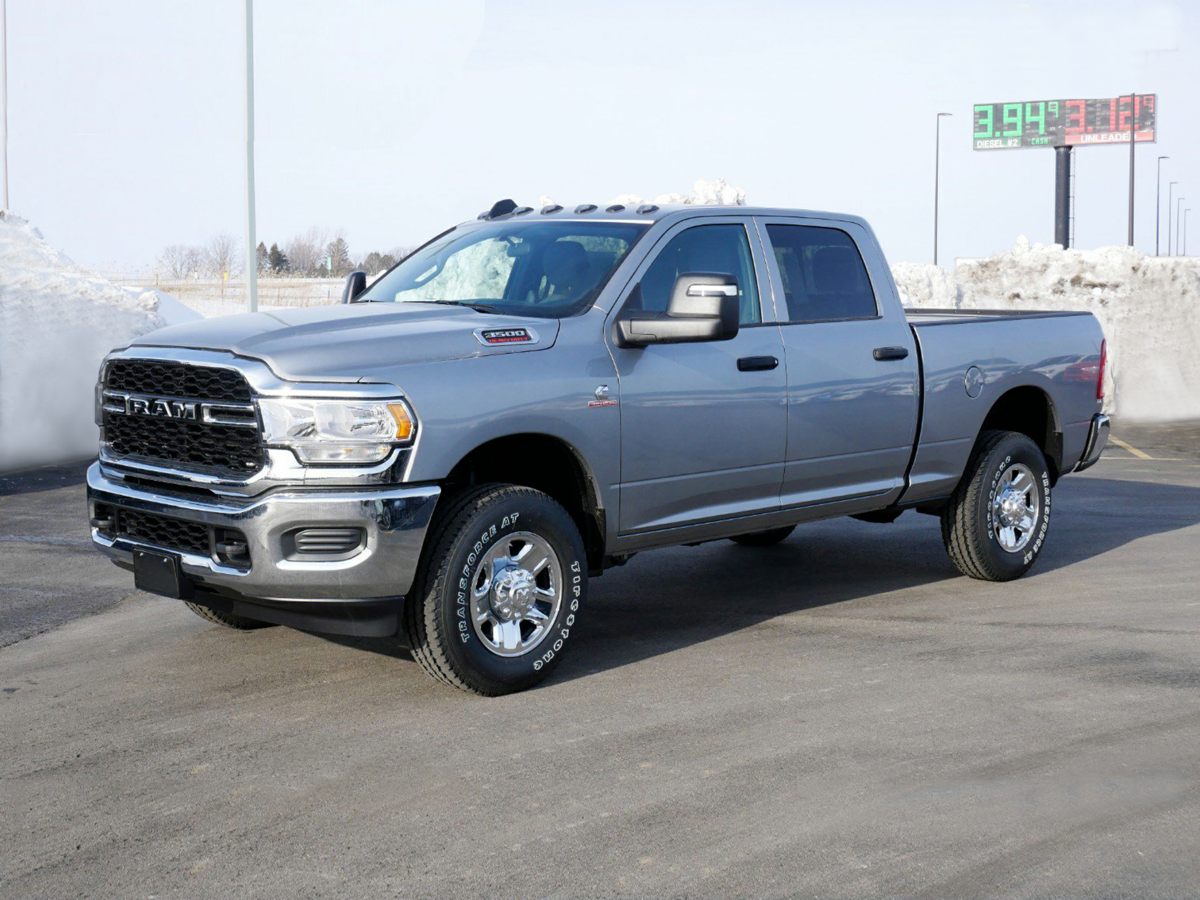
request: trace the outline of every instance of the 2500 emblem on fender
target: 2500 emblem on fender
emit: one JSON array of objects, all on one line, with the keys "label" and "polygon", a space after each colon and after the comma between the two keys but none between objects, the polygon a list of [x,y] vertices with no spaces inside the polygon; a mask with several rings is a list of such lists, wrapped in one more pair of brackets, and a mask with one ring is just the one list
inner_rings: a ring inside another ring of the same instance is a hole
[{"label": "2500 emblem on fender", "polygon": [[476,329],[474,333],[478,341],[486,346],[513,344],[525,344],[536,343],[539,339],[537,333],[532,328],[524,327],[510,327],[508,328],[486,328]]}]

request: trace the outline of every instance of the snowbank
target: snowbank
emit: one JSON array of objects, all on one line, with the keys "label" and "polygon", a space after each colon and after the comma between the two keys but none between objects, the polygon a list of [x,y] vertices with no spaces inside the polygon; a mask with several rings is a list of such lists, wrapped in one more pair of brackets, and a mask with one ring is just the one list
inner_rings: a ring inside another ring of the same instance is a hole
[{"label": "snowbank", "polygon": [[678,193],[661,194],[649,199],[630,193],[620,194],[609,203],[633,206],[644,203],[651,203],[659,205],[746,205],[746,191],[730,185],[723,179],[699,179],[694,182],[692,191],[686,194]]},{"label": "snowbank", "polygon": [[1200,418],[1200,361],[1194,349],[1200,345],[1200,258],[1148,257],[1129,247],[1110,247],[1091,250],[1064,250],[1057,245],[1031,245],[1022,237],[1010,252],[984,259],[960,262],[952,273],[931,265],[899,263],[892,268],[904,303],[917,307],[1087,310],[1098,316],[1108,341],[1108,409],[1128,420],[1162,420]]},{"label": "snowbank", "polygon": [[96,452],[97,434],[93,419],[93,389],[101,358],[112,348],[127,344],[137,336],[161,326],[199,317],[173,299],[157,292],[123,289],[79,269],[68,258],[45,242],[37,229],[10,213],[0,213],[0,471],[83,458]]}]

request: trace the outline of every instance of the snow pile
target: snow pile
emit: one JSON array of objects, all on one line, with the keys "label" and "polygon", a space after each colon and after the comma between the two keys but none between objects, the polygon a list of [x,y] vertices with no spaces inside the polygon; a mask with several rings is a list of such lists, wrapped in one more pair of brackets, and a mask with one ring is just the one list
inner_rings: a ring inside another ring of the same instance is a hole
[{"label": "snow pile", "polygon": [[1108,368],[1107,403],[1109,410],[1129,420],[1162,420],[1200,418],[1200,359],[1195,352],[1200,343],[1200,258],[1149,257],[1129,247],[1109,247],[1092,250],[1063,250],[1059,245],[1032,245],[1021,237],[1010,252],[984,259],[959,262],[953,274],[932,265],[899,263],[892,268],[904,303],[913,307],[1085,310],[1096,314],[1108,340]]},{"label": "snow pile", "polygon": [[719,205],[739,206],[746,205],[746,191],[730,185],[723,179],[698,179],[694,184],[691,192],[686,194],[677,193],[661,194],[649,199],[630,193],[620,194],[609,203],[635,206],[644,203],[652,203],[658,205]]},{"label": "snow pile", "polygon": [[112,348],[128,344],[135,337],[156,328],[199,316],[160,292],[120,288],[103,279],[85,273],[43,240],[41,234],[25,221],[8,213],[0,213],[0,471],[83,458],[96,452],[97,436],[93,410],[95,382],[101,358]]}]

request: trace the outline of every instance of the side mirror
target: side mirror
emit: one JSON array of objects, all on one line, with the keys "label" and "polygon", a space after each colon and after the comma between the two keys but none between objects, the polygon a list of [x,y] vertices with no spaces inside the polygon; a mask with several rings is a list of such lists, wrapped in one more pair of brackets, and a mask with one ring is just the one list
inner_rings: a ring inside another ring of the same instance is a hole
[{"label": "side mirror", "polygon": [[367,277],[365,271],[357,270],[350,273],[347,277],[343,291],[341,303],[352,303],[357,302],[357,298],[365,291]]},{"label": "side mirror", "polygon": [[740,305],[737,280],[733,275],[705,273],[684,273],[677,278],[666,313],[635,310],[624,312],[616,322],[617,344],[624,347],[638,347],[657,344],[729,340],[737,335],[739,329]]}]

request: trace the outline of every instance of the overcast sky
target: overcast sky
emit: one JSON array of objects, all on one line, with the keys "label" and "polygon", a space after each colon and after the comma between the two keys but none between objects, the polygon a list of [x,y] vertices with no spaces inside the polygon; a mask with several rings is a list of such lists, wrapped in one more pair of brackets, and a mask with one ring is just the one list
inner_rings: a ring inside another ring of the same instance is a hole
[{"label": "overcast sky", "polygon": [[[1154,156],[1164,153],[1164,208],[1168,174],[1195,198],[1193,253],[1200,244],[1200,17],[1192,2],[798,2],[621,0],[404,3],[258,0],[256,7],[258,235],[270,245],[314,225],[344,232],[354,254],[415,243],[507,196],[532,205],[541,194],[569,203],[687,190],[695,179],[721,177],[745,189],[754,204],[849,211],[869,218],[892,259],[923,261],[931,257],[934,123],[938,110],[955,113],[942,127],[942,259],[1006,250],[1020,233],[1040,242],[1052,240],[1053,152],[1047,149],[980,152],[971,150],[973,102],[1159,93],[1159,142],[1139,145],[1137,245],[1154,251]],[[242,0],[8,0],[11,205],[79,263],[126,272],[150,264],[167,243],[201,243],[220,230],[241,236],[243,225]],[[1121,146],[1077,150],[1077,244],[1086,247],[1125,242],[1128,152]]]}]

